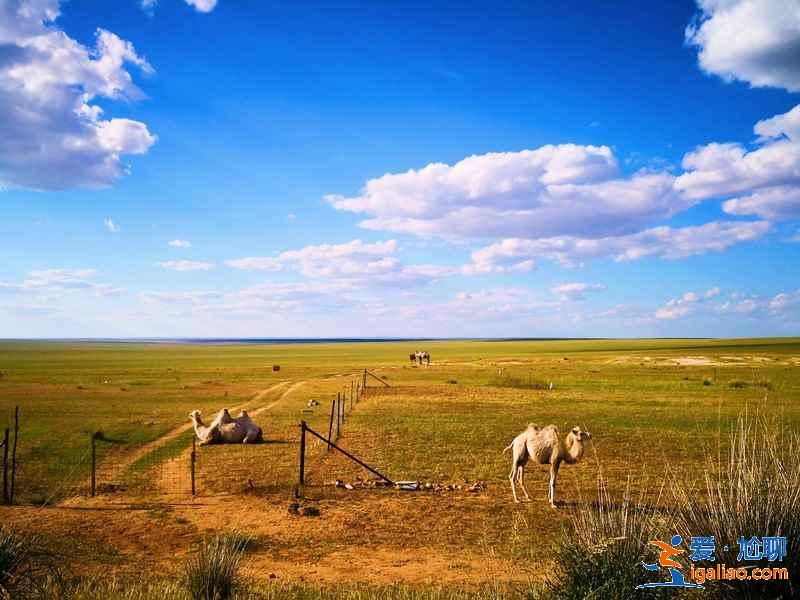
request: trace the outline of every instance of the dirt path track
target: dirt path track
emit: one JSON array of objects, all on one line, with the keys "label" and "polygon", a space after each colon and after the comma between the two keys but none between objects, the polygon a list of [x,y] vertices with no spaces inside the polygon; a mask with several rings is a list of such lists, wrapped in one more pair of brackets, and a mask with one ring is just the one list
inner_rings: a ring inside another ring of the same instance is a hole
[{"label": "dirt path track", "polygon": [[[116,475],[120,476],[131,466],[144,457],[171,442],[193,427],[192,423],[186,423],[171,430],[158,438],[139,447],[123,456],[116,456],[112,466]],[[282,381],[258,392],[249,400],[243,404],[233,407],[232,411],[247,409],[270,393],[289,384],[289,381]],[[259,408],[251,414],[255,415],[270,408],[285,397],[292,390],[305,382],[300,382],[294,384],[274,402],[266,407]]]}]

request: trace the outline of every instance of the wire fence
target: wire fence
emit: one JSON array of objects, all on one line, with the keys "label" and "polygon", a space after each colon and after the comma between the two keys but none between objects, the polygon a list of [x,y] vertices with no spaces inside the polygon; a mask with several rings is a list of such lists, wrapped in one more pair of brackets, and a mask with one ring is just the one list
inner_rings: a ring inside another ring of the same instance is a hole
[{"label": "wire fence", "polygon": [[[199,444],[190,425],[182,425],[146,442],[134,442],[110,438],[98,431],[84,430],[75,432],[68,443],[47,442],[47,436],[37,436],[37,415],[0,415],[0,452],[4,481],[2,501],[6,503],[50,505],[77,496],[131,496],[148,498],[292,490],[303,484],[325,494],[335,493],[337,480],[353,480],[357,472],[364,482],[370,481],[369,473],[334,447],[344,431],[345,424],[366,391],[368,377],[388,386],[387,382],[366,370],[328,405],[314,400],[316,406],[301,410],[301,417],[313,412],[318,429],[323,417],[328,429],[318,432],[294,421],[272,429],[261,444]],[[9,432],[7,443],[4,437],[6,427]]]}]

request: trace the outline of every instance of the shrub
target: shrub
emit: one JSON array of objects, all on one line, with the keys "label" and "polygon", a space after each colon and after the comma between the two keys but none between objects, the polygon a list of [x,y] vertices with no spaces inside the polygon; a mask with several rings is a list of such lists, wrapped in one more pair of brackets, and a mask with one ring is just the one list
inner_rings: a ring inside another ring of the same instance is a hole
[{"label": "shrub", "polygon": [[783,428],[777,421],[762,417],[744,416],[739,419],[731,436],[727,456],[723,455],[705,473],[698,491],[693,481],[682,481],[674,488],[677,511],[675,518],[678,530],[685,535],[715,536],[715,562],[729,565],[744,564],[737,560],[739,537],[783,536],[787,537],[787,553],[782,562],[747,562],[748,567],[787,567],[790,581],[762,581],[758,580],[711,582],[712,589],[722,598],[778,598],[795,597],[800,591],[800,463],[796,460],[800,449],[800,436]]},{"label": "shrub", "polygon": [[458,382],[456,379],[450,379],[445,383],[450,384],[454,385],[459,383]]},{"label": "shrub", "polygon": [[26,586],[26,582],[32,569],[33,548],[38,542],[37,538],[26,538],[6,528],[0,527],[0,598],[18,598]]},{"label": "shrub", "polygon": [[704,378],[703,381],[703,385],[706,386],[711,386],[713,382],[709,379],[708,378]]},{"label": "shrub", "polygon": [[239,534],[223,534],[203,541],[195,555],[186,564],[186,584],[192,600],[228,600],[232,598],[238,583],[238,573],[245,549],[250,542],[247,538]]},{"label": "shrub", "polygon": [[[641,566],[648,542],[659,537],[658,532],[664,529],[664,519],[643,503],[631,501],[629,488],[620,504],[614,504],[602,479],[598,486],[598,501],[591,505],[584,505],[574,511],[569,524],[555,544],[553,550],[553,569],[551,577],[546,581],[544,597],[554,599],[570,599],[599,598],[614,600],[632,598],[636,586],[647,581],[647,573]],[[661,598],[662,590],[647,590],[649,598]]]}]

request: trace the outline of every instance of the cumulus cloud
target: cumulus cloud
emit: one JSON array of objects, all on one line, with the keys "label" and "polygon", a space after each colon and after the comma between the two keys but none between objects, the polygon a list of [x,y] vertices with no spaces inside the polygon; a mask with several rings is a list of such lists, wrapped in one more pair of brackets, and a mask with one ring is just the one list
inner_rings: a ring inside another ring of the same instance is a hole
[{"label": "cumulus cloud", "polygon": [[551,288],[551,292],[559,296],[562,301],[573,301],[585,299],[586,292],[595,292],[605,290],[605,285],[599,284],[592,284],[581,282],[572,282],[558,285]]},{"label": "cumulus cloud", "polygon": [[120,227],[110,218],[104,218],[104,225],[109,232],[113,233],[117,233],[120,231]]},{"label": "cumulus cloud", "polygon": [[729,214],[738,215],[756,215],[766,219],[776,220],[795,219],[800,218],[800,186],[777,186],[766,190],[762,190],[743,197],[731,199],[723,203],[723,210]]},{"label": "cumulus cloud", "polygon": [[189,240],[175,239],[168,242],[169,246],[177,248],[189,248],[193,245]]},{"label": "cumulus cloud", "polygon": [[137,53],[133,45],[104,29],[97,29],[93,49],[80,44],[54,25],[60,10],[59,0],[8,0],[0,4],[0,130],[0,184],[10,187],[24,187],[47,190],[77,186],[100,187],[109,185],[129,171],[122,157],[146,152],[157,140],[144,123],[122,118],[105,119],[98,100],[136,100],[144,96],[126,67],[131,66],[146,74],[154,73],[151,65]]},{"label": "cumulus cloud", "polygon": [[707,73],[717,75],[727,81],[740,80],[748,83],[754,87],[778,87],[793,91],[800,91],[800,23],[800,6],[796,0],[697,0],[700,12],[695,21],[686,28],[686,43],[697,48],[700,67]]},{"label": "cumulus cloud", "polygon": [[616,157],[608,146],[585,146],[565,144],[543,146],[538,149],[470,156],[452,165],[432,163],[421,169],[386,175],[368,181],[359,195],[352,197],[330,195],[325,198],[335,209],[372,215],[360,225],[369,229],[415,234],[468,237],[529,237],[547,235],[578,235],[590,237],[628,233],[647,223],[670,216],[693,204],[673,190],[674,177],[666,172],[640,171],[629,177],[620,176]]},{"label": "cumulus cloud", "polygon": [[759,239],[771,229],[769,223],[764,221],[747,222],[715,221],[703,225],[680,228],[658,227],[649,229],[630,235],[593,239],[570,237],[562,237],[531,239],[506,239],[476,251],[472,253],[472,263],[464,268],[473,273],[503,272],[532,269],[537,260],[545,259],[570,267],[581,265],[584,260],[609,257],[618,262],[636,260],[647,257],[678,259],[714,251],[722,251],[737,243]]},{"label": "cumulus cloud", "polygon": [[158,263],[162,268],[181,272],[194,271],[208,271],[214,268],[214,264],[209,262],[185,260],[171,260]]},{"label": "cumulus cloud", "polygon": [[720,288],[718,287],[712,287],[705,292],[705,298],[708,299],[716,297],[720,295]]},{"label": "cumulus cloud", "polygon": [[290,250],[271,257],[250,257],[228,260],[225,264],[236,269],[246,270],[279,271],[285,269],[293,269],[310,278],[320,278],[354,280],[367,280],[374,283],[396,286],[406,286],[423,285],[460,272],[459,268],[434,265],[404,265],[394,255],[398,246],[395,240],[367,243],[359,239],[341,244],[331,244],[313,245],[296,250]]},{"label": "cumulus cloud", "polygon": [[796,142],[800,142],[800,105],[798,105],[786,113],[781,114],[762,120],[758,121],[754,127],[754,132],[759,136],[757,141],[762,142],[784,138]]},{"label": "cumulus cloud", "polygon": [[665,320],[673,320],[684,316],[695,310],[695,305],[702,301],[699,295],[694,292],[686,292],[679,298],[670,300],[662,307],[657,310],[654,315],[656,319]]},{"label": "cumulus cloud", "polygon": [[748,151],[743,145],[736,143],[713,143],[700,147],[684,156],[682,165],[687,171],[676,179],[675,188],[687,197],[698,200],[734,194],[745,194],[723,202],[723,210],[729,214],[742,215],[755,215],[769,219],[791,219],[800,216],[800,104],[788,112],[760,121],[754,126],[758,147]]}]

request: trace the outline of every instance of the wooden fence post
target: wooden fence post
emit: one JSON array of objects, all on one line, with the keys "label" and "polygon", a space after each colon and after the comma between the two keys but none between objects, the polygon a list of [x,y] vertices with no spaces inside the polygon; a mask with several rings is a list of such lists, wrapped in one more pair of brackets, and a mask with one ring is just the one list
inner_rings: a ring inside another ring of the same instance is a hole
[{"label": "wooden fence post", "polygon": [[16,472],[16,455],[19,427],[19,406],[15,406],[15,413],[14,439],[12,453],[11,482],[9,500],[9,504],[12,505],[14,501]]},{"label": "wooden fence post", "polygon": [[299,484],[302,486],[305,482],[305,456],[306,434],[307,427],[305,421],[301,421],[300,425],[301,433],[300,441],[299,460]]},{"label": "wooden fence post", "polygon": [[333,399],[332,401],[329,426],[328,437],[328,450],[330,450],[330,443],[331,437],[333,433],[333,424],[335,404],[337,403]]},{"label": "wooden fence post", "polygon": [[3,490],[2,494],[3,500],[3,504],[9,504],[8,474],[8,464],[9,442],[9,435],[10,431],[9,428],[5,428],[4,432],[3,449],[3,472],[2,476],[3,480]]},{"label": "wooden fence post", "polygon": [[337,405],[337,420],[336,439],[338,439],[340,435],[341,417],[341,396],[339,392],[337,392],[336,407]]},{"label": "wooden fence post", "polygon": [[366,392],[367,384],[367,370],[365,367],[363,374],[362,388],[362,392],[364,393]]},{"label": "wooden fence post", "polygon": [[193,497],[196,495],[196,436],[192,436],[192,446],[190,467],[191,471],[191,493]]},{"label": "wooden fence post", "polygon": [[354,400],[354,381],[351,380],[350,393],[350,406],[352,412]]},{"label": "wooden fence post", "polygon": [[94,497],[96,493],[96,439],[97,435],[94,431],[91,435],[91,466],[90,487],[90,491],[91,497]]}]

